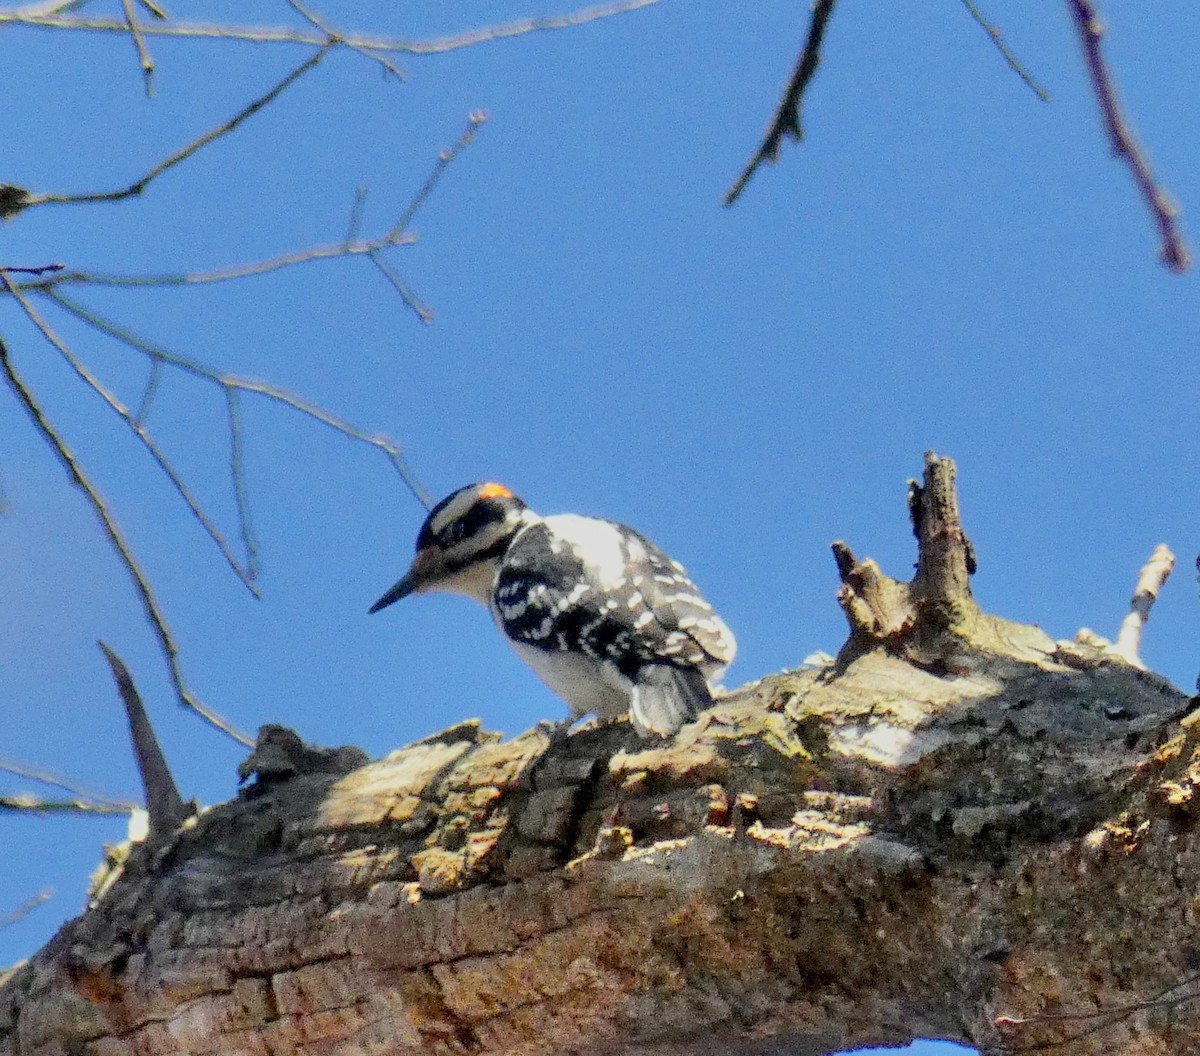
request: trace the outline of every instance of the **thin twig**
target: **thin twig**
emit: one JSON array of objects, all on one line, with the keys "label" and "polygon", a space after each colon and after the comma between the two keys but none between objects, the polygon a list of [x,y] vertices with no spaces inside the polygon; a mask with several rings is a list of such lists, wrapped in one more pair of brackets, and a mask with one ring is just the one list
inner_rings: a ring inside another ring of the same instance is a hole
[{"label": "thin twig", "polygon": [[104,804],[125,809],[133,809],[136,804],[98,793],[70,781],[52,772],[6,760],[0,760],[0,771],[28,780],[63,790],[81,798],[100,804]]},{"label": "thin twig", "polygon": [[33,4],[3,12],[4,16],[16,16],[16,20],[21,21],[27,19],[45,18],[83,6],[86,0],[42,0]]},{"label": "thin twig", "polygon": [[488,120],[488,114],[482,110],[474,110],[468,116],[468,123],[460,137],[452,146],[441,151],[430,174],[399,217],[390,234],[390,238],[397,239],[403,237],[414,218],[436,187],[445,171],[458,155],[472,143],[479,127]]},{"label": "thin twig", "polygon": [[1176,557],[1165,544],[1159,544],[1140,572],[1130,604],[1131,608],[1121,625],[1113,650],[1134,666],[1144,669],[1144,664],[1140,658],[1141,638],[1152,608],[1160,591],[1173,570]]},{"label": "thin twig", "polygon": [[52,889],[47,888],[38,893],[16,908],[0,918],[0,929],[11,926],[19,922],[52,897],[53,893]]},{"label": "thin twig", "polygon": [[151,0],[138,0],[155,18],[165,20],[169,17],[166,11],[159,5]]},{"label": "thin twig", "polygon": [[58,272],[65,270],[65,265],[61,263],[52,263],[52,264],[33,267],[22,267],[6,266],[2,269],[10,274],[21,274],[40,275]]},{"label": "thin twig", "polygon": [[121,658],[102,640],[98,644],[108,662],[125,711],[135,758],[143,788],[144,798],[151,836],[159,837],[176,829],[188,815],[188,810],[180,794],[130,673]]},{"label": "thin twig", "polygon": [[352,203],[345,241],[345,247],[350,247],[358,241],[363,219],[367,194],[367,188],[361,184],[356,189]]},{"label": "thin twig", "polygon": [[143,425],[150,411],[161,381],[162,363],[157,357],[151,357],[151,364],[146,383],[138,408],[132,419],[139,427]]},{"label": "thin twig", "polygon": [[256,599],[262,596],[253,581],[255,577],[254,555],[247,553],[245,566],[240,562],[221,532],[204,511],[178,472],[137,416],[131,413],[73,352],[34,307],[20,289],[9,282],[0,268],[0,276],[27,316],[43,336],[63,357],[82,381],[102,398],[109,407],[134,433],[172,485],[193,516],[209,536],[229,566]]},{"label": "thin twig", "polygon": [[148,98],[153,97],[153,78],[155,66],[147,46],[139,24],[133,4],[133,0],[121,0],[127,27],[132,39],[143,77],[146,94]]},{"label": "thin twig", "polygon": [[266,382],[234,376],[213,370],[196,361],[148,342],[132,332],[66,297],[58,290],[42,291],[68,312],[91,327],[130,346],[143,354],[225,389],[230,388],[258,395],[288,407],[333,429],[348,438],[379,449],[387,456],[408,490],[428,510],[432,504],[430,497],[407,464],[398,445],[387,437],[370,434],[333,414],[324,408],[284,389]]},{"label": "thin twig", "polygon": [[[212,726],[244,745],[251,746],[253,741],[199,701],[186,686],[178,659],[178,647],[143,570],[127,543],[113,516],[106,499],[94,485],[73,453],[12,364],[7,344],[0,338],[0,370],[36,428],[74,482],[84,493],[101,523],[104,532],[132,579],[148,619],[159,641],[174,689],[181,705],[193,711]],[[12,289],[6,276],[0,271],[0,282]]]},{"label": "thin twig", "polygon": [[230,440],[230,469],[232,486],[237,510],[239,527],[247,562],[247,570],[252,577],[257,575],[260,550],[253,527],[249,497],[245,479],[243,441],[243,432],[237,389],[226,386],[225,392]]},{"label": "thin twig", "polygon": [[17,795],[0,795],[0,812],[22,812],[40,814],[60,814],[64,813],[103,816],[128,816],[137,807],[126,807],[81,800],[49,800],[26,794]]},{"label": "thin twig", "polygon": [[250,117],[268,105],[293,83],[316,66],[332,46],[326,43],[316,52],[263,95],[254,100],[231,118],[195,139],[153,167],[142,176],[124,188],[112,191],[76,194],[42,193],[27,193],[17,207],[9,209],[8,216],[36,206],[51,204],[74,204],[104,202],[115,202],[141,195],[149,184],[159,176],[187,159],[212,142],[232,132]]},{"label": "thin twig", "polygon": [[1162,243],[1160,253],[1163,262],[1171,271],[1182,272],[1190,266],[1190,254],[1177,223],[1178,208],[1166,190],[1157,184],[1146,157],[1138,145],[1121,111],[1114,83],[1101,48],[1103,25],[1092,0],[1068,0],[1085,54],[1095,94],[1098,100],[1112,148],[1116,156],[1124,160],[1132,173],[1140,193],[1153,215],[1159,229]]},{"label": "thin twig", "polygon": [[[620,0],[616,2],[585,8],[561,16],[530,18],[481,28],[450,36],[420,40],[349,33],[338,41],[338,45],[380,52],[419,55],[440,54],[480,44],[538,32],[568,29],[597,20],[620,15],[657,4],[661,0]],[[285,43],[322,46],[328,43],[328,35],[323,32],[299,30],[287,27],[259,27],[173,22],[143,25],[145,35],[234,40],[259,43]],[[75,17],[51,14],[36,16],[18,11],[0,11],[0,23],[34,28],[109,33],[128,33],[128,28],[122,20]]]},{"label": "thin twig", "polygon": [[298,0],[287,0],[291,7],[312,25],[326,34],[328,41],[332,44],[342,44],[381,66],[385,72],[402,81],[407,79],[403,71],[384,55],[375,50],[350,42],[342,32],[333,28],[318,15],[306,7]]},{"label": "thin twig", "polygon": [[371,261],[384,276],[396,292],[423,324],[430,325],[433,321],[433,312],[428,306],[421,302],[380,254],[374,253],[369,256]]},{"label": "thin twig", "polygon": [[824,35],[836,0],[816,0],[812,12],[808,36],[782,100],[760,146],[723,199],[727,207],[735,202],[759,167],[765,162],[776,163],[781,145],[785,136],[799,143],[803,138],[801,111],[804,93],[821,62],[820,50]]},{"label": "thin twig", "polygon": [[1042,102],[1050,102],[1050,95],[1037,81],[1006,44],[998,27],[988,19],[972,0],[961,0],[971,16],[986,32],[1001,55],[1010,67],[1037,96]]},{"label": "thin twig", "polygon": [[394,246],[409,245],[416,242],[416,237],[408,233],[394,238],[390,233],[376,240],[348,245],[341,243],[317,246],[246,264],[202,272],[165,273],[145,275],[110,274],[78,271],[64,271],[44,279],[29,280],[15,285],[24,292],[42,292],[61,285],[83,285],[128,288],[151,287],[176,287],[222,283],[266,274],[284,268],[317,261],[349,256],[366,255]]}]

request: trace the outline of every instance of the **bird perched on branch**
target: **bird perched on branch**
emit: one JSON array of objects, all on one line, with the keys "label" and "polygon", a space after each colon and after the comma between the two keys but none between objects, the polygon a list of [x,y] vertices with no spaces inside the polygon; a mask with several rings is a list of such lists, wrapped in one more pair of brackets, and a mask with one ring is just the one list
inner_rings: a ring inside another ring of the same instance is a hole
[{"label": "bird perched on branch", "polygon": [[411,569],[369,609],[372,614],[413,593],[442,591],[464,594],[483,603],[517,652],[568,706],[573,721],[592,711],[604,722],[628,713],[639,734],[669,736],[713,701],[712,686],[736,655],[735,638],[679,565],[636,531],[615,522],[570,514],[540,517],[502,484],[478,483],[457,490],[434,507],[420,530]]}]

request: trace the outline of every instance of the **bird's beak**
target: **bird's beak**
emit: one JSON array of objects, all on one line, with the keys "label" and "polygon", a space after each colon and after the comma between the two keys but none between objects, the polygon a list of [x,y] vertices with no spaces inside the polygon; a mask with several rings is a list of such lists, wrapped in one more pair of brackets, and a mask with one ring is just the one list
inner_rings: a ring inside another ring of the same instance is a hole
[{"label": "bird's beak", "polygon": [[437,560],[436,555],[428,551],[424,551],[417,554],[409,571],[370,607],[369,613],[373,614],[413,593],[426,589],[437,576],[440,571],[440,564]]}]

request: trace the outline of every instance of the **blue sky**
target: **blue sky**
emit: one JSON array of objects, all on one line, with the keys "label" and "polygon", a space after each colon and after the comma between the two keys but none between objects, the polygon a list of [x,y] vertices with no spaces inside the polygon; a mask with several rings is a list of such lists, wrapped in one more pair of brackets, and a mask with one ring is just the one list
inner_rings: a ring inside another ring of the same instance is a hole
[{"label": "blue sky", "polygon": [[[974,589],[985,608],[1069,638],[1082,624],[1114,634],[1141,562],[1163,541],[1181,558],[1147,631],[1146,661],[1189,690],[1200,667],[1196,587],[1198,286],[1158,266],[1154,229],[1103,135],[1065,6],[1017,0],[995,8],[1008,41],[1053,94],[1045,106],[1011,73],[960,3],[841,5],[806,110],[807,141],[758,174],[735,209],[719,203],[765,128],[807,27],[805,5],[769,0],[736,11],[714,0],[666,0],[651,9],[582,27],[401,62],[410,79],[397,84],[357,54],[336,53],[261,114],[129,203],[35,209],[3,228],[3,263],[138,273],[223,266],[343,238],[355,187],[367,187],[364,234],[388,228],[475,108],[491,116],[412,225],[421,238],[388,258],[437,317],[424,327],[364,260],[307,265],[235,285],[167,291],[76,290],[77,297],[167,347],[239,374],[267,377],[399,442],[434,495],[476,479],[502,479],[542,512],[580,511],[630,522],[684,562],[740,638],[732,685],[787,667],[845,637],[829,543],[839,537],[901,576],[913,561],[903,490],[929,447],[958,460],[965,521],[981,558]],[[16,361],[102,486],[158,588],[194,691],[244,729],[278,720],[319,744],[357,743],[375,755],[469,715],[510,734],[564,710],[500,640],[485,613],[459,598],[415,598],[368,619],[365,609],[406,567],[422,511],[379,455],[280,409],[245,399],[246,465],[263,556],[262,602],[248,596],[129,436],[8,302],[0,326]],[[138,788],[98,639],[125,657],[150,707],[184,793],[212,803],[233,794],[239,749],[179,710],[130,586],[83,503],[7,394],[0,398],[0,477],[11,511],[0,523],[0,700],[7,716],[0,755],[55,769],[95,788],[132,797]],[[128,39],[6,30],[8,85],[0,179],[43,191],[118,187],[267,88],[305,56],[301,48],[153,40],[158,94],[147,102]],[[1127,109],[1188,226],[1200,203],[1194,53],[1200,10],[1179,0],[1154,7],[1106,0],[1107,46]],[[5,816],[0,912],[49,885],[55,900],[0,935],[0,964],[28,953],[80,906],[86,874],[121,823]],[[226,531],[237,535],[219,393],[169,375],[148,424]],[[371,1],[322,8],[333,22],[417,39],[527,14],[570,10],[570,4],[388,5]],[[47,307],[49,320],[124,400],[137,401],[146,363]],[[214,19],[222,7],[176,0],[172,16]],[[254,23],[296,21],[287,7],[262,4]]]}]

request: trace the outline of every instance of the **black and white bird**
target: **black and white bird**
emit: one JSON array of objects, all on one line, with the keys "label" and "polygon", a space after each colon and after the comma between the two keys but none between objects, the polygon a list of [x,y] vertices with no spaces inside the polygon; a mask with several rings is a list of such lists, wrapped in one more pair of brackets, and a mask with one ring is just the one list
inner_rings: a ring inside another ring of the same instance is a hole
[{"label": "black and white bird", "polygon": [[540,517],[506,487],[495,483],[476,483],[458,490],[433,507],[420,531],[410,571],[370,608],[372,614],[413,593],[442,591],[464,594],[483,603],[519,655],[567,703],[573,721],[592,711],[605,722],[627,713],[640,735],[670,736],[713,701],[713,686],[736,655],[735,638],[678,564],[633,529],[611,521],[570,514]]}]

